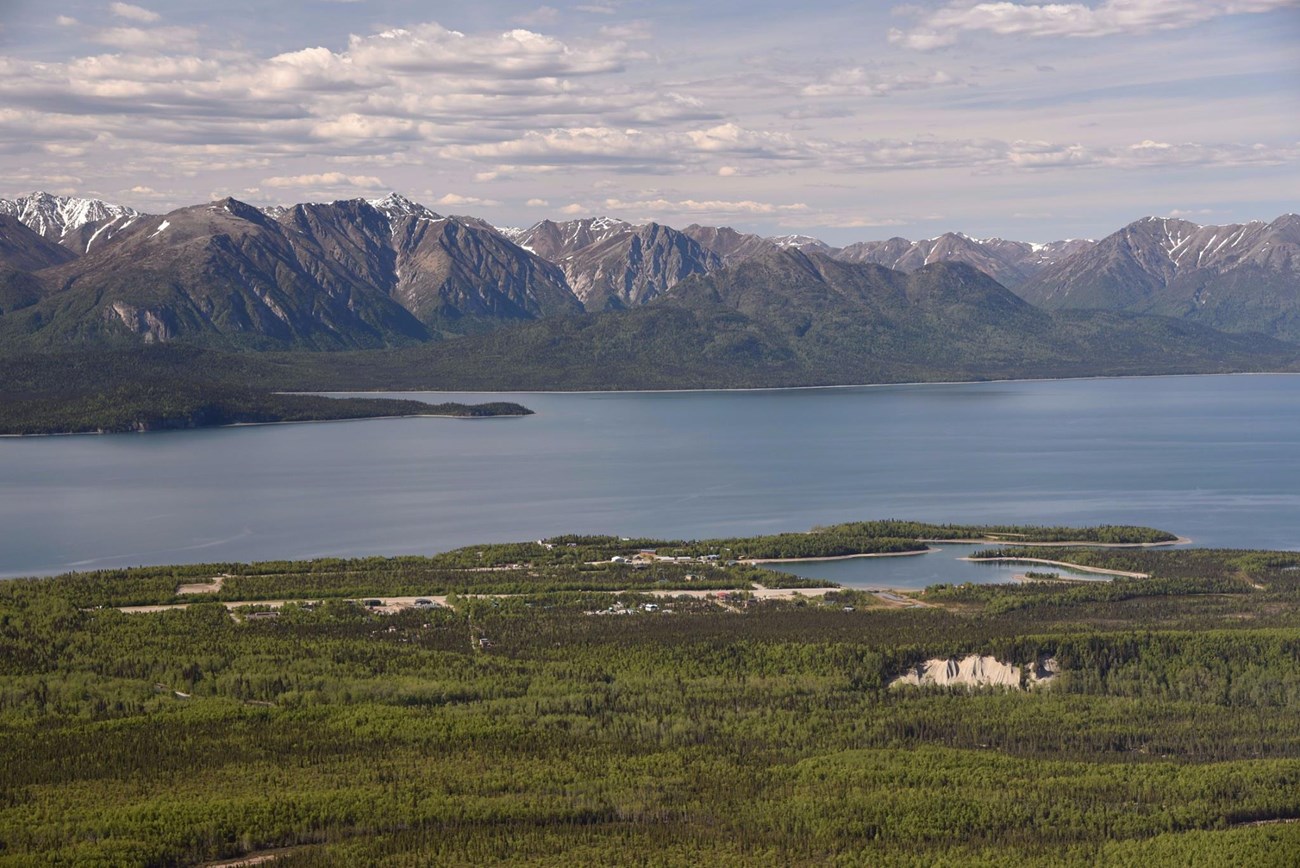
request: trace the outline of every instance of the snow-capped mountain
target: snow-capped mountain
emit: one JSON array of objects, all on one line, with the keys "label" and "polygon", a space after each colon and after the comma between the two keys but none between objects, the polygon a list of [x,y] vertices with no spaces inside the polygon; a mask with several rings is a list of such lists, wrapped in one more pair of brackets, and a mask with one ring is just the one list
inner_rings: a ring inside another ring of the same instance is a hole
[{"label": "snow-capped mountain", "polygon": [[897,237],[882,241],[860,242],[846,246],[833,254],[839,260],[853,262],[870,262],[894,269],[911,272],[933,262],[962,262],[977,268],[996,279],[1005,286],[1014,289],[1047,265],[1092,243],[1080,240],[1062,241],[1040,244],[999,239],[974,239],[962,233],[949,232],[934,238],[913,241]]},{"label": "snow-capped mountain", "polygon": [[14,217],[44,238],[55,241],[84,254],[96,243],[103,243],[142,216],[140,212],[126,206],[108,203],[98,199],[56,196],[45,192],[36,192],[13,200],[0,199],[0,213]]},{"label": "snow-capped mountain", "polygon": [[432,219],[440,219],[438,215],[426,207],[396,192],[391,192],[382,198],[368,200],[368,204],[391,219],[401,217],[420,217]]},{"label": "snow-capped mountain", "polygon": [[643,305],[690,278],[705,276],[784,249],[817,260],[872,264],[911,273],[937,263],[959,263],[979,269],[1036,305],[1051,308],[1103,308],[1192,319],[1219,329],[1260,332],[1300,342],[1300,217],[1289,214],[1272,221],[1209,227],[1169,218],[1146,217],[1103,239],[1033,243],[995,238],[975,239],[957,231],[917,241],[900,238],[857,243],[836,249],[809,235],[765,237],[696,224],[680,231],[658,223],[635,224],[608,216],[538,223],[525,229],[496,227],[477,217],[441,215],[395,192],[379,198],[258,208],[230,199],[153,215],[94,199],[35,193],[0,203],[0,267],[7,274],[0,311],[9,321],[29,307],[19,333],[45,330],[92,335],[111,325],[164,341],[213,332],[242,344],[284,343],[315,347],[378,346],[480,331],[508,322]]},{"label": "snow-capped mountain", "polygon": [[1173,218],[1149,217],[1136,221],[1093,245],[1047,268],[1018,290],[1028,301],[1053,309],[1100,308],[1187,318],[1230,331],[1258,331],[1292,341],[1300,340],[1300,216],[1290,213],[1270,222],[1204,226]]},{"label": "snow-capped mountain", "polygon": [[805,252],[814,252],[826,255],[831,255],[837,250],[821,240],[811,236],[800,234],[788,234],[786,235],[768,237],[766,240],[781,248],[793,248]]},{"label": "snow-capped mountain", "polygon": [[542,221],[515,237],[518,244],[561,267],[571,288],[589,311],[637,306],[659,296],[684,278],[694,274],[704,274],[721,267],[721,259],[684,233],[658,223],[634,224],[607,216],[562,222]]}]

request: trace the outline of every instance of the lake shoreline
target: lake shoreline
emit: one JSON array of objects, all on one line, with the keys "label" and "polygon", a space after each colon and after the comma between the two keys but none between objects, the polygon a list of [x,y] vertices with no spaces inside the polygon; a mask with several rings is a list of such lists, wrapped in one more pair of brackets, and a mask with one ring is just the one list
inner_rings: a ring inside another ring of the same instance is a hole
[{"label": "lake shoreline", "polygon": [[380,394],[393,393],[407,394],[580,395],[606,395],[725,393],[782,392],[820,390],[836,390],[909,386],[944,386],[1013,383],[1041,383],[1211,377],[1300,376],[1298,371],[1240,371],[1188,373],[1098,375],[1074,377],[996,378],[972,380],[914,381],[786,386],[641,389],[582,389],[560,390],[522,389],[472,389],[450,390],[388,388],[380,389],[351,389],[320,391],[278,391],[277,394],[320,395]]},{"label": "lake shoreline", "polygon": [[926,539],[921,541],[928,543],[945,544],[993,545],[1010,546],[1078,548],[1113,548],[1117,549],[1130,548],[1148,548],[1187,545],[1194,544],[1194,539],[1180,536],[1174,540],[1136,543],[1107,543],[1091,541],[1019,541],[999,539]]},{"label": "lake shoreline", "polygon": [[738,562],[750,565],[758,565],[770,563],[792,563],[846,560],[864,558],[897,557],[923,555],[937,550],[928,547],[924,549],[912,551],[871,553],[858,553],[845,555],[793,558],[743,559]]},{"label": "lake shoreline", "polygon": [[957,560],[978,563],[1030,563],[1048,565],[1089,573],[1116,577],[1142,579],[1149,579],[1151,575],[1143,573],[1093,567],[1066,562],[1039,558],[1011,557],[983,558],[964,557]]},{"label": "lake shoreline", "polygon": [[[512,413],[485,415],[461,414],[401,414],[378,416],[364,416],[339,418],[287,420],[256,422],[237,422],[218,425],[168,428],[164,427],[143,430],[54,432],[19,434],[0,434],[0,438],[28,438],[90,436],[105,436],[127,434],[135,435],[231,429],[246,427],[256,427],[375,421],[382,420],[429,418],[475,420],[501,418],[525,418],[536,413]],[[324,394],[320,393],[298,393],[303,394]]]}]

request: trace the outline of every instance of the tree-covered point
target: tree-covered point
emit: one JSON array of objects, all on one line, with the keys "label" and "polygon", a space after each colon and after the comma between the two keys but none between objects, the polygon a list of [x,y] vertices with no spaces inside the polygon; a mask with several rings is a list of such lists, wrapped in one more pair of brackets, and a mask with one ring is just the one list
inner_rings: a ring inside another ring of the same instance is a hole
[{"label": "tree-covered point", "polygon": [[[282,608],[275,618],[234,617],[214,601],[147,615],[87,608],[85,578],[0,582],[0,864],[191,864],[262,854],[282,865],[565,864],[848,864],[903,865],[1290,864],[1300,842],[1300,592],[1296,552],[1079,549],[1067,555],[1133,563],[1153,577],[1076,586],[1050,583],[929,589],[922,608],[886,608],[859,592],[746,605],[590,591],[489,598],[454,594],[450,607],[382,614],[345,600]],[[972,654],[1021,665],[1054,658],[1060,674],[1036,691],[890,687],[896,676],[919,661]],[[124,593],[203,579],[208,567],[99,574]],[[564,570],[571,548],[533,544],[514,550]],[[412,568],[413,558],[369,561],[374,580]],[[297,576],[330,575],[358,561],[316,561]],[[273,579],[286,564],[246,566],[239,579]],[[456,557],[493,558],[489,546],[456,552]],[[472,569],[487,582],[508,570]]]},{"label": "tree-covered point", "polygon": [[155,350],[108,350],[86,353],[0,357],[0,434],[42,434],[139,431],[206,427],[250,423],[335,420],[395,416],[437,415],[474,417],[530,414],[530,410],[512,402],[497,402],[473,406],[454,403],[430,404],[419,401],[381,398],[332,398],[316,395],[282,394],[264,387],[246,385],[237,367],[205,364],[216,356],[185,348],[159,348]]},{"label": "tree-covered point", "polygon": [[1177,542],[1178,536],[1167,531],[1139,526],[1106,525],[1079,528],[1062,526],[1009,525],[970,525],[936,524],[898,520],[842,524],[816,530],[862,533],[866,535],[885,537],[902,537],[925,540],[979,540],[1004,541],[1010,543],[1049,543],[1072,542],[1112,545],[1153,544]]}]

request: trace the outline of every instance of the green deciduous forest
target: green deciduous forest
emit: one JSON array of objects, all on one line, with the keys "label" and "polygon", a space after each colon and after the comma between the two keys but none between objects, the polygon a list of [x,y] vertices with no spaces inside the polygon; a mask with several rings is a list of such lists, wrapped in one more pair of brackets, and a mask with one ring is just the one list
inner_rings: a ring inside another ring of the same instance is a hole
[{"label": "green deciduous forest", "polygon": [[[0,582],[0,864],[184,865],[264,853],[274,865],[593,864],[1134,865],[1291,864],[1300,849],[1300,685],[1300,554],[1225,550],[1052,548],[1051,558],[1151,576],[1085,584],[943,585],[894,598],[787,578],[810,593],[765,599],[777,575],[719,550],[790,552],[785,535],[710,542],[576,537],[463,549],[434,557],[157,567]],[[811,552],[998,535],[1073,541],[1173,536],[1143,529],[957,528],[873,521],[806,533]],[[986,654],[1025,668],[1051,660],[1057,675],[1033,688],[890,686],[919,661]],[[436,595],[445,606],[365,606],[366,597]],[[142,614],[116,606],[177,602],[188,605]],[[654,547],[643,568],[610,561]],[[1011,556],[1041,556],[1041,547],[1010,550]]]}]

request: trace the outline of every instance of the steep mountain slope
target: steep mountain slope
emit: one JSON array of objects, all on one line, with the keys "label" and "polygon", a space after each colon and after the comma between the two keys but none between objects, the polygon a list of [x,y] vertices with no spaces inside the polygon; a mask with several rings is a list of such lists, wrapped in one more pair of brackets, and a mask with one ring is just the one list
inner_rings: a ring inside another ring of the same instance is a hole
[{"label": "steep mountain slope", "polygon": [[789,234],[778,236],[772,236],[765,239],[779,248],[786,249],[793,249],[808,253],[816,253],[826,255],[835,255],[837,249],[814,237],[801,234]]},{"label": "steep mountain slope", "polygon": [[913,271],[933,262],[961,262],[981,270],[1007,287],[1014,288],[1023,283],[1044,267],[1068,254],[1090,246],[1091,242],[1076,240],[1037,244],[999,239],[976,240],[960,233],[946,233],[935,238],[916,241],[895,237],[884,241],[860,242],[846,246],[832,254],[842,261],[874,263],[905,271]]},{"label": "steep mountain slope", "polygon": [[778,248],[775,243],[761,236],[741,233],[729,227],[714,227],[692,224],[681,231],[699,243],[703,247],[719,256],[723,265],[732,265],[751,257]]},{"label": "steep mountain slope", "polygon": [[14,217],[40,235],[79,253],[86,253],[96,243],[103,245],[144,215],[126,206],[112,204],[96,199],[56,196],[43,192],[36,192],[13,200],[0,199],[0,214]]},{"label": "steep mountain slope", "polygon": [[1182,220],[1150,217],[1134,222],[1090,247],[1044,270],[1018,290],[1027,300],[1051,309],[1105,309],[1147,313],[1183,318],[1226,330],[1241,332],[1256,331],[1293,341],[1300,341],[1300,215],[1285,215],[1270,223],[1256,222],[1223,226],[1202,226]]},{"label": "steep mountain slope", "polygon": [[502,321],[579,312],[581,305],[568,289],[559,269],[522,250],[488,228],[439,216],[411,202],[390,197],[373,204],[361,200],[299,205],[267,212],[231,199],[174,211],[162,218],[140,218],[112,244],[41,273],[49,297],[29,309],[0,320],[0,332],[37,346],[68,342],[139,338],[149,342],[192,340],[218,345],[265,348],[281,345],[318,349],[395,345],[488,328]]},{"label": "steep mountain slope", "polygon": [[21,332],[37,332],[46,343],[135,337],[151,343],[183,339],[251,347],[294,345],[312,348],[367,346],[423,339],[427,331],[408,311],[376,289],[359,285],[345,267],[329,259],[317,243],[289,232],[257,209],[231,198],[180,210],[132,226],[114,245],[42,274],[52,292],[39,306],[6,317],[3,326]]},{"label": "steep mountain slope", "polygon": [[1107,312],[1068,312],[1055,316],[1031,306],[978,270],[959,263],[934,263],[910,274],[788,250],[776,250],[710,274],[691,277],[645,306],[582,317],[548,319],[503,331],[377,355],[317,358],[297,375],[281,370],[282,384],[301,388],[341,382],[352,388],[585,389],[779,386],[1045,376],[1067,376],[1295,369],[1300,363],[1300,348],[1262,339],[1227,335],[1188,322]]},{"label": "steep mountain slope", "polygon": [[433,329],[455,333],[487,330],[509,320],[525,320],[581,313],[582,302],[571,291],[560,268],[518,246],[485,224],[469,223],[456,218],[431,218],[415,214],[390,220],[394,252],[394,298]]},{"label": "steep mountain slope", "polygon": [[660,295],[680,281],[693,274],[703,274],[722,266],[721,259],[684,233],[656,223],[637,225],[601,217],[558,223],[543,220],[519,236],[519,244],[561,267],[570,286],[588,311],[615,309],[640,305]]},{"label": "steep mountain slope", "polygon": [[0,214],[0,267],[26,271],[35,271],[65,263],[76,258],[76,254],[67,248],[38,234],[15,217]]},{"label": "steep mountain slope", "polygon": [[44,294],[43,282],[33,272],[65,263],[77,257],[72,251],[36,233],[13,216],[0,215],[0,315],[36,304]]},{"label": "steep mountain slope", "polygon": [[634,228],[633,224],[613,218],[597,217],[560,222],[544,220],[519,233],[514,240],[526,249],[549,261],[556,262],[590,245],[626,234]]}]

